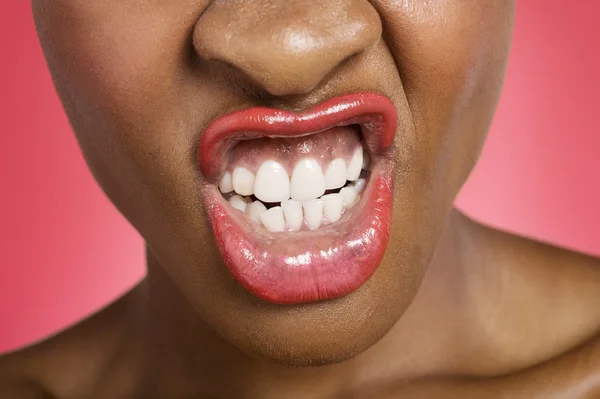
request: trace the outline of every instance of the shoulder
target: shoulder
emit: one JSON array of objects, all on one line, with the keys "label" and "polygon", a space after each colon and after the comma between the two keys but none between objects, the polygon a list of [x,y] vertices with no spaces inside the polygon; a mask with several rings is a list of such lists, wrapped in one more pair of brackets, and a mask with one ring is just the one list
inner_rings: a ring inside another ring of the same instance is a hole
[{"label": "shoulder", "polygon": [[82,321],[43,341],[4,355],[0,355],[0,398],[8,397],[17,399],[40,398],[57,399],[83,397],[93,391],[98,379],[108,368],[113,366],[128,338],[128,326],[132,320],[130,316],[133,304],[134,290],[113,303]]},{"label": "shoulder", "polygon": [[488,237],[488,252],[497,266],[498,276],[497,282],[509,289],[512,294],[519,296],[530,294],[529,299],[535,304],[544,304],[543,308],[550,309],[556,312],[568,305],[570,315],[582,311],[587,318],[600,316],[600,259],[591,255],[580,253],[558,246],[538,241],[534,239],[481,226],[477,227]]},{"label": "shoulder", "polygon": [[504,372],[537,364],[554,359],[595,338],[600,335],[600,259],[521,236],[500,231],[476,223],[471,221],[475,239],[481,241],[486,250],[481,262],[482,267],[490,271],[482,287],[488,299],[477,314],[479,333],[489,341],[486,347],[489,357],[494,359],[497,366],[490,372]]}]

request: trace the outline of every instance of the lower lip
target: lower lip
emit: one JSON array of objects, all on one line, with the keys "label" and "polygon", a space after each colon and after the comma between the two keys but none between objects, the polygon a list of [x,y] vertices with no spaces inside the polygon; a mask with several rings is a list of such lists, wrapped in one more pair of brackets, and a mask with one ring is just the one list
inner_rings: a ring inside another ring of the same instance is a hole
[{"label": "lower lip", "polygon": [[254,223],[229,205],[215,186],[205,183],[203,194],[211,225],[221,254],[227,267],[240,285],[260,299],[277,304],[297,304],[335,299],[357,290],[372,276],[382,259],[388,243],[391,228],[392,198],[391,165],[381,165],[372,171],[370,180],[362,194],[362,198],[333,230],[323,229],[305,233],[275,236],[258,232]]}]

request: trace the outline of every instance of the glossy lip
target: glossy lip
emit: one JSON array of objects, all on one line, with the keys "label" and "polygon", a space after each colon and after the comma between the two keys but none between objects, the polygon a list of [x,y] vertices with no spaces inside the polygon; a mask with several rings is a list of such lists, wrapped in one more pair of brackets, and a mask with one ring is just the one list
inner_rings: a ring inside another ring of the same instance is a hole
[{"label": "glossy lip", "polygon": [[[233,113],[215,121],[206,129],[200,141],[199,152],[200,169],[205,178],[202,191],[206,209],[223,260],[237,282],[257,297],[269,302],[280,304],[294,304],[333,299],[355,291],[367,281],[379,265],[386,249],[391,228],[393,162],[388,155],[396,133],[397,121],[395,106],[386,97],[373,93],[354,93],[337,97],[300,113],[289,112],[268,108],[253,108]],[[372,155],[371,176],[360,202],[344,215],[343,219],[331,227],[301,234],[269,233],[258,227],[242,214],[230,207],[218,190],[215,184],[226,167],[226,158],[231,148],[243,140],[265,137],[298,137],[323,131],[333,127],[360,124],[364,141]]]}]

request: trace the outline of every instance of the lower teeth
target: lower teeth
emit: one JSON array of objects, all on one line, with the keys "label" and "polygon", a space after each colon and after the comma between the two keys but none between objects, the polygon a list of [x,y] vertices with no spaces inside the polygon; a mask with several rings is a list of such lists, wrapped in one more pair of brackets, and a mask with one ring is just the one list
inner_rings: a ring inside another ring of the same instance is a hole
[{"label": "lower teeth", "polygon": [[359,201],[361,192],[366,184],[366,172],[362,171],[360,178],[352,182],[348,182],[343,188],[336,190],[330,190],[319,198],[302,201],[290,199],[277,203],[270,203],[266,204],[250,196],[242,196],[233,192],[226,196],[231,206],[241,212],[255,222],[261,225],[269,232],[292,232],[304,229],[313,230],[325,225],[339,221],[344,213]]}]

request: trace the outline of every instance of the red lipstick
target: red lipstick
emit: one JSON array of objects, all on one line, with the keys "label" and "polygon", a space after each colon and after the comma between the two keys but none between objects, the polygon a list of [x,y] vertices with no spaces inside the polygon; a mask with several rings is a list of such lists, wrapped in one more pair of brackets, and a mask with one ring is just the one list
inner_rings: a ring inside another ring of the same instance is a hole
[{"label": "red lipstick", "polygon": [[[333,299],[353,292],[368,280],[380,263],[386,249],[391,228],[392,196],[392,162],[388,156],[397,128],[396,109],[387,97],[372,93],[355,93],[336,97],[301,113],[297,113],[268,108],[253,108],[233,113],[214,121],[202,135],[199,148],[199,166],[204,176],[203,197],[215,238],[225,264],[239,284],[254,295],[266,301],[279,304],[294,304]],[[319,230],[293,233],[270,233],[263,231],[242,213],[232,209],[216,187],[217,179],[227,165],[229,151],[240,141],[265,137],[276,138],[301,137],[325,131],[335,127],[359,125],[365,145],[373,158],[370,177],[361,200],[338,223]]]}]

